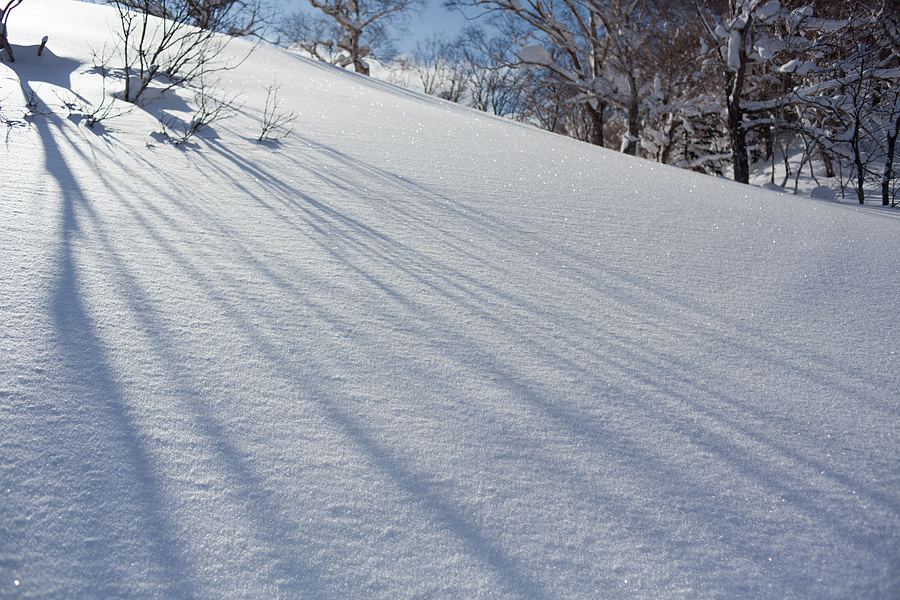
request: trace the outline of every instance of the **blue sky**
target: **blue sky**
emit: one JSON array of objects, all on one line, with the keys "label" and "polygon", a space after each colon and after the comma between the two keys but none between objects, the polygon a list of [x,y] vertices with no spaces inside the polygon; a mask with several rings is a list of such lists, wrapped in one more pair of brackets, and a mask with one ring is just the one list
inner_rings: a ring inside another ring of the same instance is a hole
[{"label": "blue sky", "polygon": [[[415,47],[417,41],[435,33],[442,32],[446,33],[448,37],[455,37],[462,29],[474,21],[468,21],[459,10],[449,11],[443,6],[443,0],[425,0],[426,7],[421,16],[413,16],[410,21],[409,32],[397,42],[398,49],[402,51],[412,51]],[[307,0],[281,0],[287,14],[302,10],[313,10]],[[469,17],[478,13],[469,10]]]},{"label": "blue sky", "polygon": [[411,26],[412,37],[419,38],[441,31],[445,32],[448,36],[453,37],[463,28],[472,22],[467,20],[459,10],[449,11],[443,6],[442,0],[426,0],[427,5],[421,20],[415,19]]}]

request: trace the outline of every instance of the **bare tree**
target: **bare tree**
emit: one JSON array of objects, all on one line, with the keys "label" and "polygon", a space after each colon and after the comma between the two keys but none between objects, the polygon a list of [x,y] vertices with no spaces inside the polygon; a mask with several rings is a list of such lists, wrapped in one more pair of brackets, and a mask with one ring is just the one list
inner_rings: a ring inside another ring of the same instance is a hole
[{"label": "bare tree", "polygon": [[317,49],[322,48],[327,50],[328,61],[344,67],[352,65],[356,72],[365,75],[369,75],[369,66],[365,59],[369,56],[376,56],[390,47],[390,28],[402,28],[410,11],[423,7],[423,0],[310,0],[310,5],[322,13],[317,18],[295,13],[279,29],[284,46],[296,45],[320,59],[325,56]]},{"label": "bare tree", "polygon": [[[893,184],[896,180],[894,166],[897,150],[897,140],[900,135],[900,87],[895,80],[894,85],[889,87],[886,94],[886,104],[889,108],[886,115],[888,125],[885,129],[885,163],[883,171],[881,184],[882,192],[882,202],[883,206],[896,205],[896,197],[892,198]],[[878,38],[882,46],[890,51],[895,63],[900,56],[900,6],[895,2],[884,0],[881,9],[875,16],[874,21],[880,25]]]},{"label": "bare tree", "polygon": [[478,6],[495,15],[495,20],[516,20],[521,27],[507,26],[509,41],[520,45],[516,53],[518,66],[534,68],[543,73],[547,84],[564,85],[575,91],[574,95],[566,94],[566,101],[578,103],[590,122],[590,142],[600,145],[604,144],[607,114],[612,107],[622,120],[620,150],[636,155],[646,109],[644,101],[654,74],[649,54],[666,12],[666,3],[662,0],[563,0],[555,3],[550,0],[448,0],[448,6]]},{"label": "bare tree", "polygon": [[437,96],[455,102],[459,102],[469,86],[460,40],[450,41],[444,34],[436,34],[419,41],[413,54],[412,69],[416,74],[426,94]]},{"label": "bare tree", "polygon": [[[343,36],[342,29],[335,21],[322,15],[317,16],[301,12],[292,15],[283,20],[276,29],[278,36],[278,45],[295,48],[306,52],[314,58],[323,62],[335,64],[341,54],[337,50],[338,44]],[[379,44],[376,40],[374,45]]]},{"label": "bare tree", "polygon": [[879,26],[885,16],[873,2],[861,1],[850,5],[822,2],[815,6],[783,7],[776,24],[781,35],[771,46],[774,55],[769,68],[789,82],[780,93],[756,100],[745,101],[743,107],[755,117],[743,123],[744,130],[751,131],[764,124],[791,134],[804,143],[801,167],[818,152],[833,175],[832,157],[838,161],[842,187],[853,183],[859,203],[865,203],[865,182],[881,180],[883,203],[888,194],[893,178],[893,163],[900,106],[898,102],[900,54],[891,50],[890,37],[881,34],[887,29]]},{"label": "bare tree", "polygon": [[0,11],[0,52],[5,51],[8,57],[10,62],[14,62],[14,56],[7,36],[8,32],[7,23],[10,13],[21,4],[23,0],[9,0],[3,7],[2,11]]},{"label": "bare tree", "polygon": [[456,41],[467,77],[467,103],[474,108],[500,116],[510,117],[517,120],[525,120],[526,116],[524,91],[528,72],[509,66],[517,60],[500,37],[488,35],[483,28],[471,27]]},{"label": "bare tree", "polygon": [[220,61],[219,56],[230,38],[218,32],[235,30],[242,33],[259,24],[259,13],[249,5],[238,1],[198,2],[194,0],[108,0],[117,10],[120,26],[118,31],[125,78],[124,100],[134,103],[139,102],[151,82],[164,80],[163,90],[188,83],[212,72],[233,67]]}]

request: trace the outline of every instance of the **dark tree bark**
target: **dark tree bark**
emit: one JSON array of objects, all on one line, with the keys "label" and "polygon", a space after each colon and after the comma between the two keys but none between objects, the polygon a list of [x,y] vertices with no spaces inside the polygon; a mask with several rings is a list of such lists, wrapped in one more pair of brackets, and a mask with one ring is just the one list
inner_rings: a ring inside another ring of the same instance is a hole
[{"label": "dark tree bark", "polygon": [[735,181],[745,184],[749,183],[749,161],[746,140],[746,130],[743,124],[744,113],[741,104],[741,95],[744,81],[745,67],[743,61],[737,72],[728,71],[726,75],[727,85],[727,113]]},{"label": "dark tree bark", "polygon": [[893,164],[897,138],[900,133],[900,116],[898,116],[894,124],[893,132],[888,131],[887,136],[887,154],[882,181],[882,206],[890,206],[890,184],[893,177]]},{"label": "dark tree bark", "polygon": [[8,34],[7,21],[12,10],[21,4],[23,0],[9,0],[0,13],[0,52],[4,51],[7,53],[10,63],[15,61],[12,49],[8,41]]}]

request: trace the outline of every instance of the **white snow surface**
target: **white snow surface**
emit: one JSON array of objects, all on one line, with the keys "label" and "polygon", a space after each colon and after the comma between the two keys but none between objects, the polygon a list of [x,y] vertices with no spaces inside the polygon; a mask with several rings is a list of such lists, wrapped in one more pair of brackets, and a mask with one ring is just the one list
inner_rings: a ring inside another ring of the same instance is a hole
[{"label": "white snow surface", "polygon": [[[99,102],[102,88],[90,56],[112,38],[107,7],[58,0],[29,0],[14,11],[8,25],[18,61],[0,65],[0,110],[15,117],[30,90],[54,113],[18,121],[5,132],[0,222],[0,598],[323,598],[900,598],[900,315],[899,222],[897,211],[794,197],[644,162],[263,47],[221,80],[221,90],[239,95],[236,113],[184,148],[153,137],[160,111],[189,118],[193,95],[184,89],[91,129],[64,114],[58,97]],[[279,144],[254,142],[269,85],[278,80],[283,109],[298,112],[294,133]],[[33,51],[44,34],[50,39],[42,58]],[[237,39],[228,50],[240,55],[248,43]]]}]

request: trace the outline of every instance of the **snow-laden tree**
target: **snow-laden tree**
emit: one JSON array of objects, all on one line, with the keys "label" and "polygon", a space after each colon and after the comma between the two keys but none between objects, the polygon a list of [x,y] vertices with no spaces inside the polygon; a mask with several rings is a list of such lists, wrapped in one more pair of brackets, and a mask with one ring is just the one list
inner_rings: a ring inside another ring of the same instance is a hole
[{"label": "snow-laden tree", "polygon": [[448,0],[448,6],[476,6],[485,10],[506,46],[489,52],[495,69],[519,66],[517,85],[528,109],[518,114],[542,127],[597,144],[622,139],[620,150],[703,172],[723,174],[730,168],[736,181],[748,183],[752,161],[771,160],[774,183],[776,159],[784,163],[783,187],[793,178],[795,190],[802,170],[823,163],[827,176],[852,181],[862,199],[864,186],[881,179],[883,202],[895,187],[894,167],[900,123],[900,4],[893,0],[857,0],[849,3],[832,0]]},{"label": "snow-laden tree", "polygon": [[[885,162],[881,180],[882,205],[897,205],[896,183],[897,179],[894,170],[895,159],[898,151],[897,142],[900,131],[900,84],[896,75],[886,95],[887,103],[890,108],[886,114],[887,126],[885,130],[884,140]],[[890,51],[892,58],[892,62],[896,65],[900,56],[900,4],[884,0],[881,10],[876,14],[874,20],[879,26],[876,36],[881,46]]]},{"label": "snow-laden tree", "polygon": [[661,24],[661,34],[655,38],[652,50],[654,77],[649,91],[644,99],[644,121],[640,143],[642,154],[658,161],[706,173],[722,175],[730,158],[724,118],[725,111],[715,91],[723,87],[723,74],[717,61],[705,59],[696,55],[703,38],[702,29],[688,6],[670,6],[670,18]]},{"label": "snow-laden tree", "polygon": [[771,58],[769,49],[759,46],[758,41],[765,37],[763,28],[773,23],[782,9],[777,0],[729,0],[723,11],[717,12],[709,2],[703,3],[697,0],[697,14],[705,29],[703,53],[717,61],[724,72],[724,101],[735,182],[748,183],[750,173],[747,137],[748,130],[745,121],[748,88],[753,89],[755,82],[751,82],[751,77],[759,72],[758,63]]},{"label": "snow-laden tree", "polygon": [[694,0],[706,34],[706,55],[718,61],[725,75],[723,93],[735,181],[748,182],[752,150],[773,160],[779,151],[785,162],[785,182],[791,174],[788,157],[792,144],[800,144],[802,158],[796,174],[816,156],[825,164],[828,175],[834,175],[834,160],[842,167],[839,175],[854,183],[860,202],[864,202],[864,181],[882,178],[885,191],[891,178],[898,124],[898,53],[891,49],[896,15],[897,5],[885,0],[861,0],[851,3],[793,0],[731,0],[717,11],[700,0]]},{"label": "snow-laden tree", "polygon": [[[295,46],[310,51],[313,56],[321,59],[327,57],[328,61],[344,67],[351,65],[357,73],[369,75],[369,65],[365,57],[378,55],[378,51],[389,48],[391,28],[402,28],[410,12],[420,9],[423,5],[423,0],[310,0],[310,4],[316,11],[315,17],[300,12],[292,16],[279,28],[284,46]],[[318,48],[324,48],[328,52],[318,52]]]},{"label": "snow-laden tree", "polygon": [[833,160],[837,160],[842,181],[853,183],[860,203],[864,203],[866,182],[881,179],[884,199],[893,177],[892,169],[899,115],[900,63],[897,52],[891,48],[889,31],[883,20],[889,5],[883,4],[880,11],[873,3],[860,2],[848,7],[825,3],[821,6],[807,5],[781,7],[765,34],[754,37],[752,64],[765,67],[754,76],[751,92],[744,97],[740,105],[746,118],[742,122],[743,132],[782,132],[802,141],[804,149],[801,167],[817,154],[822,158],[830,175],[834,175]]},{"label": "snow-laden tree", "polygon": [[838,81],[842,84],[836,97],[841,114],[845,132],[837,139],[850,151],[844,153],[845,160],[849,159],[858,200],[861,204],[865,202],[865,182],[871,181],[880,183],[883,204],[890,204],[898,132],[900,128],[900,56],[885,37],[879,36],[877,27],[878,13],[861,19],[846,40],[855,42],[847,57],[839,63]]},{"label": "snow-laden tree", "polygon": [[[544,91],[555,90],[553,96],[530,89],[528,94],[545,102],[537,116],[541,124],[600,145],[614,145],[624,152],[697,167],[705,161],[721,161],[722,145],[712,134],[719,126],[719,116],[709,88],[721,78],[697,67],[696,49],[700,47],[700,30],[691,0],[449,0],[449,6],[478,6],[492,15],[493,25],[505,33],[509,45],[515,47],[514,60],[502,59],[500,63],[530,69],[541,77],[529,76],[532,82],[541,78]],[[696,148],[688,141],[697,130],[704,130],[704,149]],[[586,120],[586,127],[577,121]]]},{"label": "snow-laden tree", "polygon": [[[830,131],[826,132],[826,140],[830,141],[843,166],[842,174],[847,173],[846,180],[854,185],[859,203],[865,204],[865,182],[880,175],[875,168],[880,158],[887,158],[882,152],[881,144],[897,110],[897,72],[890,63],[890,56],[881,55],[872,28],[859,28],[858,24],[837,36],[835,42],[846,48],[839,59],[832,62],[821,80],[816,82],[818,88],[830,90],[827,96],[820,94],[816,100],[821,103],[824,99],[828,104]],[[861,19],[869,27],[875,25],[870,19]],[[889,172],[884,174],[889,185]],[[892,161],[887,161],[888,169]]]},{"label": "snow-laden tree", "polygon": [[589,141],[600,145],[604,143],[604,123],[607,106],[615,106],[625,125],[620,149],[632,155],[637,152],[641,126],[642,99],[647,92],[647,83],[653,78],[648,73],[645,50],[660,18],[660,3],[650,0],[565,0],[555,3],[551,0],[449,0],[448,6],[475,6],[496,14],[509,16],[519,22],[519,27],[508,27],[508,31],[515,32],[509,41],[519,45],[516,55],[518,66],[537,69],[544,74],[546,84],[571,88],[573,94],[565,94],[565,102],[581,104],[592,125]]}]

